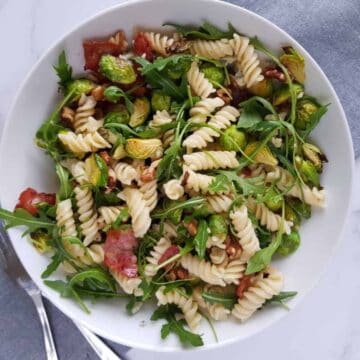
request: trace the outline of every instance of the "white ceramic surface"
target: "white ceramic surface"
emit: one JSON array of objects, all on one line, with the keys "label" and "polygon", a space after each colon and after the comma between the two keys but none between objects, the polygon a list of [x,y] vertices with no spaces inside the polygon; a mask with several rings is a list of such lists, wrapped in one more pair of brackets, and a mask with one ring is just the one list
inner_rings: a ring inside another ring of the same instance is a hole
[{"label": "white ceramic surface", "polygon": [[[29,185],[44,191],[55,190],[54,178],[51,163],[32,143],[33,134],[42,121],[50,112],[57,98],[56,87],[56,80],[51,67],[61,49],[65,48],[69,55],[69,59],[76,71],[81,71],[83,64],[81,42],[83,38],[106,35],[119,28],[126,29],[130,35],[133,26],[140,24],[149,27],[157,27],[165,21],[175,21],[181,23],[198,23],[204,18],[222,27],[229,21],[242,32],[251,35],[257,35],[268,45],[274,49],[286,44],[296,44],[287,35],[270,23],[254,14],[228,4],[203,0],[194,1],[170,2],[163,0],[127,3],[101,13],[68,35],[41,58],[25,81],[9,117],[4,133],[0,156],[0,168],[6,169],[0,180],[0,198],[4,207],[12,208],[20,191]],[[309,92],[318,96],[324,102],[331,102],[330,110],[314,134],[314,138],[325,149],[330,161],[322,179],[329,195],[328,207],[325,211],[314,212],[314,216],[302,229],[303,244],[300,250],[291,257],[278,263],[278,267],[285,273],[286,289],[291,290],[296,289],[300,295],[291,303],[292,308],[308,290],[315,284],[330,258],[340,237],[341,230],[348,211],[353,163],[353,156],[349,134],[343,112],[335,94],[322,72],[311,58],[301,49],[305,56],[308,76],[307,88]],[[115,301],[91,305],[92,311],[91,317],[83,313],[72,302],[59,298],[57,294],[42,285],[39,275],[47,263],[47,259],[35,253],[28,243],[20,238],[20,230],[11,230],[11,236],[15,247],[25,266],[31,275],[59,308],[71,317],[83,322],[96,332],[114,340],[132,346],[161,351],[178,350],[178,342],[173,338],[165,342],[161,341],[159,334],[160,324],[148,321],[150,313],[142,312],[131,318],[127,317]],[[286,313],[279,308],[262,312],[244,325],[228,322],[215,325],[222,345],[251,335],[266,327]],[[203,329],[207,349],[216,345],[205,323]]]}]

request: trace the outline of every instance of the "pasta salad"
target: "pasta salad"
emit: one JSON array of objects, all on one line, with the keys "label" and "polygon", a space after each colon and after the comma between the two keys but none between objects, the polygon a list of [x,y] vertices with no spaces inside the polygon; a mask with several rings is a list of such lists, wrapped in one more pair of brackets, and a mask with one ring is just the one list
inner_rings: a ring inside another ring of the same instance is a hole
[{"label": "pasta salad", "polygon": [[[197,330],[202,319],[219,321],[231,318],[244,322],[265,306],[283,303],[296,295],[296,291],[283,291],[284,281],[283,274],[272,265],[272,260],[293,254],[300,245],[300,223],[311,216],[311,208],[325,206],[325,192],[320,183],[320,175],[327,160],[324,153],[308,138],[328,108],[306,93],[304,57],[291,46],[283,47],[275,56],[259,39],[243,36],[231,25],[224,31],[206,22],[199,27],[166,24],[174,32],[137,31],[130,45],[121,30],[108,38],[83,41],[85,75],[75,76],[63,50],[54,68],[64,98],[36,133],[35,142],[54,162],[54,169],[60,182],[57,194],[46,194],[27,187],[21,194],[13,212],[0,208],[0,217],[8,227],[26,226],[25,233],[38,251],[51,254],[51,261],[42,274],[46,285],[77,302],[85,312],[89,312],[86,302],[89,298],[127,298],[126,310],[130,315],[139,311],[144,302],[155,301],[158,306],[150,319],[165,321],[161,331],[162,339],[174,332],[184,345],[201,346],[203,341]],[[60,281],[47,279],[56,272],[65,274]]]}]

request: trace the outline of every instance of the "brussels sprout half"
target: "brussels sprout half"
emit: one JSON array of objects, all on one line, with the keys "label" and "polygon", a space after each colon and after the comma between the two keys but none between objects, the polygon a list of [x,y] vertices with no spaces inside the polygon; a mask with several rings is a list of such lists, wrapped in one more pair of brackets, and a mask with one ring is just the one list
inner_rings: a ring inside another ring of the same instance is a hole
[{"label": "brussels sprout half", "polygon": [[155,157],[157,158],[161,156],[163,150],[162,146],[162,142],[158,139],[145,139],[131,138],[126,140],[125,149],[128,155],[133,158],[138,159],[145,159]]},{"label": "brussels sprout half", "polygon": [[100,60],[99,65],[99,69],[102,74],[107,78],[113,82],[123,84],[130,84],[136,81],[136,74],[134,69],[131,63],[127,60],[110,55],[103,55]]},{"label": "brussels sprout half", "polygon": [[286,52],[282,55],[281,55],[279,59],[281,62],[289,71],[293,76],[297,82],[303,84],[305,80],[305,62],[303,57],[293,48],[289,46],[282,49]]},{"label": "brussels sprout half", "polygon": [[73,92],[72,100],[78,100],[82,94],[88,94],[95,88],[96,84],[90,80],[81,78],[83,79],[77,79],[70,82],[67,86],[67,93],[69,93]]},{"label": "brussels sprout half", "polygon": [[151,105],[152,109],[155,113],[157,111],[161,111],[165,110],[167,111],[170,109],[171,103],[171,97],[162,93],[159,91],[154,91],[152,94],[151,101]]},{"label": "brussels sprout half", "polygon": [[140,97],[142,98],[136,98],[133,105],[134,105],[134,110],[130,117],[129,125],[132,127],[136,127],[143,124],[146,120],[150,112],[150,104],[149,100],[145,97]]},{"label": "brussels sprout half", "polygon": [[106,186],[108,178],[108,170],[107,166],[105,162],[100,156],[96,154],[91,154],[85,161],[85,172],[92,185],[98,187],[102,187]]},{"label": "brussels sprout half", "polygon": [[266,98],[268,98],[272,96],[273,92],[273,84],[271,79],[265,78],[263,80],[257,83],[249,88],[249,92],[254,95],[259,96]]},{"label": "brussels sprout half", "polygon": [[[273,104],[276,106],[280,105],[289,100],[291,96],[289,88],[290,87],[286,84],[285,84],[281,86],[275,91],[273,98]],[[293,87],[297,97],[301,97],[304,93],[304,89],[302,85],[295,83],[293,83]]]},{"label": "brussels sprout half", "polygon": [[241,131],[236,128],[236,125],[232,125],[223,132],[220,137],[219,142],[221,146],[224,150],[231,151],[239,151],[239,149],[243,150],[246,146],[247,142],[247,136],[245,132]]},{"label": "brussels sprout half", "polygon": [[222,86],[224,84],[225,78],[225,74],[223,68],[215,66],[211,64],[203,64],[200,69],[208,80],[216,87]]},{"label": "brussels sprout half", "polygon": [[[256,163],[261,163],[267,165],[276,166],[278,163],[278,161],[274,155],[273,155],[268,146],[265,145],[252,158]],[[245,149],[244,152],[246,155],[251,156],[261,144],[261,142],[260,141],[256,141],[248,144]]]},{"label": "brussels sprout half", "polygon": [[281,254],[282,256],[286,256],[292,253],[293,253],[299,248],[300,244],[300,236],[298,232],[297,231],[293,231],[288,235],[284,234],[280,245],[277,250],[277,253]]},{"label": "brussels sprout half", "polygon": [[307,125],[307,124],[310,120],[312,114],[316,112],[319,108],[319,106],[316,102],[307,98],[299,101],[298,101],[297,105],[296,114],[295,127],[296,127],[302,130],[306,129]]}]

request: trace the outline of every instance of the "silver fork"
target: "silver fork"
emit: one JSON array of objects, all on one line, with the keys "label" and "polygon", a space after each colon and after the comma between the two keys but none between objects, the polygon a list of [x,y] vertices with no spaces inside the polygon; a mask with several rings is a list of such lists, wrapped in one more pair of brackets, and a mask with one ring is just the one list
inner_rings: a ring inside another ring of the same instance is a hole
[{"label": "silver fork", "polygon": [[[41,293],[20,262],[10,242],[8,234],[2,227],[1,222],[0,223],[0,266],[2,266],[9,277],[24,289],[33,301],[39,316],[43,334],[47,359],[50,360],[58,360],[58,358],[54,342],[50,326],[43,302]],[[98,337],[86,328],[74,322],[78,329],[86,339],[98,356],[103,360],[121,360],[121,358],[116,354]]]}]

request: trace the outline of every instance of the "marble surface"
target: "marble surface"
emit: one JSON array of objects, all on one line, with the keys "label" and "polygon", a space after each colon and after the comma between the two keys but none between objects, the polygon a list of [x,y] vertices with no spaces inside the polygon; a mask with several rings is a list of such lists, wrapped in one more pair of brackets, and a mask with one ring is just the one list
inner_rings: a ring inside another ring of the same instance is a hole
[{"label": "marble surface", "polygon": [[[240,358],[248,360],[275,357],[279,360],[291,359],[298,360],[307,359],[348,360],[360,359],[360,325],[359,321],[360,281],[356,276],[360,259],[360,193],[358,185],[353,197],[353,205],[342,244],[319,284],[294,311],[276,325],[256,336],[240,343],[209,352],[187,352],[187,359],[216,359],[220,356],[230,359]],[[232,1],[264,16],[291,34],[313,55],[330,79],[339,95],[348,117],[352,132],[356,154],[360,156],[360,124],[358,120],[358,100],[360,96],[359,48],[360,34],[360,5],[358,0],[339,1],[313,0],[283,0],[277,1],[253,0],[241,1]],[[24,76],[36,60],[52,43],[78,23],[102,9],[120,2],[119,0],[68,0],[56,1],[34,0],[0,0],[0,37],[3,46],[0,71],[0,132],[10,104]],[[39,322],[31,302],[27,295],[10,282],[6,275],[0,271],[0,359],[12,360],[45,359]],[[59,354],[61,360],[73,360],[98,359],[70,321],[51,304],[46,303]],[[180,359],[183,355],[156,354],[132,349],[125,354],[120,346],[113,345],[127,360]],[[360,183],[360,161],[357,162],[355,185]]]}]

